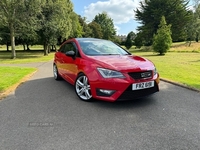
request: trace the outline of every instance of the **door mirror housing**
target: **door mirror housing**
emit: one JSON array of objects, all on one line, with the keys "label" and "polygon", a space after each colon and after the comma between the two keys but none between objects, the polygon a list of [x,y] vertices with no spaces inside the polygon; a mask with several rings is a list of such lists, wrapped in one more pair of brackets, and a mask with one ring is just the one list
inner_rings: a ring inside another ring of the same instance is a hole
[{"label": "door mirror housing", "polygon": [[75,53],[76,54],[72,49],[71,51],[69,51],[65,53],[67,55],[65,56],[75,57]]}]

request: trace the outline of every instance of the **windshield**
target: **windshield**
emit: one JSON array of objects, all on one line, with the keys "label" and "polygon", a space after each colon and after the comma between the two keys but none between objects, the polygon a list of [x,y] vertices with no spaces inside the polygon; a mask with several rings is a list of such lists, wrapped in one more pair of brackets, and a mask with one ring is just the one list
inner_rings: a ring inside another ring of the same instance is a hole
[{"label": "windshield", "polygon": [[109,55],[130,55],[130,53],[129,53],[119,46],[114,43],[110,41],[104,40],[80,40],[79,43],[83,52],[84,52],[84,54],[91,56]]}]

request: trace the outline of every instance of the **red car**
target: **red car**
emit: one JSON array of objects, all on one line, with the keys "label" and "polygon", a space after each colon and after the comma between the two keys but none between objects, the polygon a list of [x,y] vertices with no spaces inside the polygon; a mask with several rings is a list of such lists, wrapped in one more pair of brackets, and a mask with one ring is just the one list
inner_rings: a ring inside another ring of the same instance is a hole
[{"label": "red car", "polygon": [[54,77],[57,81],[62,78],[71,84],[74,85],[76,93],[81,100],[88,101],[95,99],[103,100],[113,102],[115,101],[130,100],[139,98],[144,97],[159,91],[158,82],[159,84],[159,75],[153,63],[147,59],[137,56],[133,55],[124,49],[114,43],[110,41],[106,40],[91,38],[74,38],[66,41],[62,44],[60,48],[55,54],[53,66]]}]

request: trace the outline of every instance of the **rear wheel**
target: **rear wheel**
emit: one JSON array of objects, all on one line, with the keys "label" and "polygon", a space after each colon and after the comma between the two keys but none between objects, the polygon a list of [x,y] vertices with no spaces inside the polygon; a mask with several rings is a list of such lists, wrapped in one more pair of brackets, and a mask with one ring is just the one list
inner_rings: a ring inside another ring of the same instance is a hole
[{"label": "rear wheel", "polygon": [[56,80],[60,80],[61,78],[60,74],[59,76],[58,70],[56,64],[53,64],[53,69],[54,79]]},{"label": "rear wheel", "polygon": [[77,78],[75,82],[75,91],[79,98],[84,101],[91,101],[92,99],[91,90],[89,82],[87,76],[83,74],[80,74]]}]

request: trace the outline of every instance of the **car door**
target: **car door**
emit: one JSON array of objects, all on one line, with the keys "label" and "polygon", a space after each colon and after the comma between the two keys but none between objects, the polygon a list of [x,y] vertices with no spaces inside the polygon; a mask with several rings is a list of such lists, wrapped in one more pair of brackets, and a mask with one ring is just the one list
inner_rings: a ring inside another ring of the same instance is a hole
[{"label": "car door", "polygon": [[[64,53],[62,60],[63,62],[62,67],[64,74],[63,74],[65,79],[72,84],[74,84],[74,79],[75,81],[78,70],[77,63],[78,55],[78,51],[76,46],[74,42],[69,42],[65,44],[65,48]],[[75,56],[67,56],[66,53],[70,51],[74,51],[75,52]]]},{"label": "car door", "polygon": [[56,51],[55,57],[56,63],[58,70],[59,73],[62,77],[64,73],[64,72],[63,68],[64,70],[63,66],[64,68],[64,59],[66,51],[66,44],[65,44],[63,45],[62,45],[58,51],[57,53]]}]

